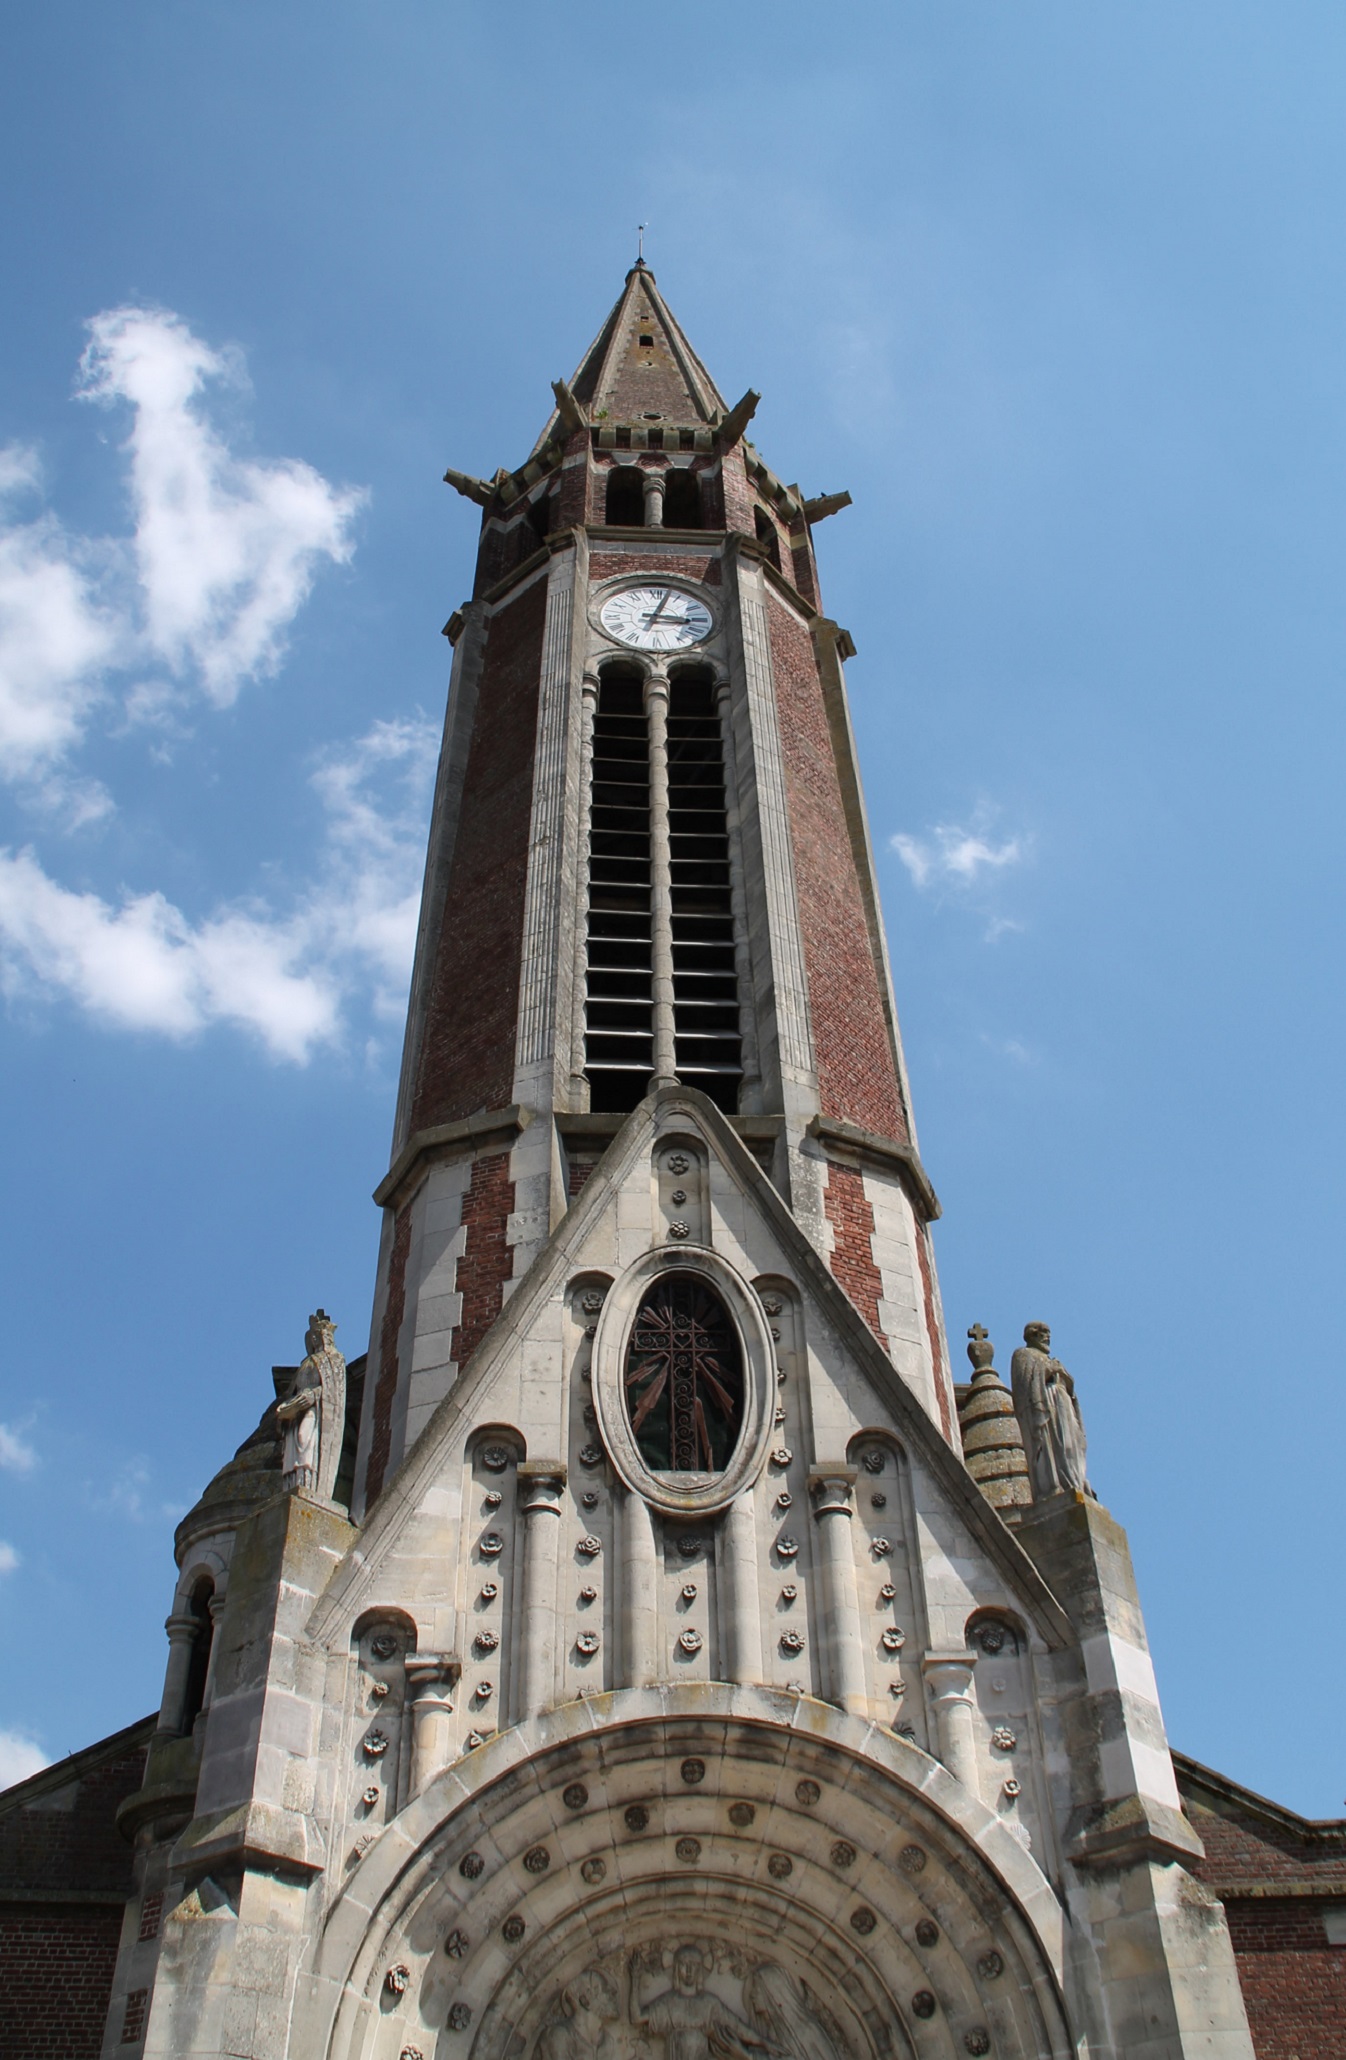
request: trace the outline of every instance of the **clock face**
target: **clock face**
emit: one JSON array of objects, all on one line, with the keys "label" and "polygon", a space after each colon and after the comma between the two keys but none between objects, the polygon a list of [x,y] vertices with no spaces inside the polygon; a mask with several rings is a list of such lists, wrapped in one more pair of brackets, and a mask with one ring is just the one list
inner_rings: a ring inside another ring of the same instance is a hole
[{"label": "clock face", "polygon": [[701,642],[713,628],[711,613],[703,603],[685,590],[659,584],[624,589],[606,599],[599,615],[606,632],[630,647],[651,651],[681,650]]}]

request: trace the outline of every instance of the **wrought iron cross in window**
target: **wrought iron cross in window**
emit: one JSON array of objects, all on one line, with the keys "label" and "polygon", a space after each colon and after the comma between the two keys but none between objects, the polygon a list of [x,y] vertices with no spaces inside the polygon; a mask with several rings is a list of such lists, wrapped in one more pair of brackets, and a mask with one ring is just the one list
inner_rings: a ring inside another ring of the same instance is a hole
[{"label": "wrought iron cross in window", "polygon": [[743,1413],[742,1355],[734,1325],[715,1294],[690,1275],[665,1275],[652,1286],[641,1303],[626,1357],[625,1392],[632,1429],[645,1462],[657,1471],[723,1471],[738,1439]]}]

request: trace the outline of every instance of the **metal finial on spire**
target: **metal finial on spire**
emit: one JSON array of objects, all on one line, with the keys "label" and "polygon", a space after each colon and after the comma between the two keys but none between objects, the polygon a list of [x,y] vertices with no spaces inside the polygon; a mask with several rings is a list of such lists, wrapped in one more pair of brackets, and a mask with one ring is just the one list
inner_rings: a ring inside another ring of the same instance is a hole
[{"label": "metal finial on spire", "polygon": [[649,223],[641,222],[638,226],[638,263],[643,264],[643,237]]}]

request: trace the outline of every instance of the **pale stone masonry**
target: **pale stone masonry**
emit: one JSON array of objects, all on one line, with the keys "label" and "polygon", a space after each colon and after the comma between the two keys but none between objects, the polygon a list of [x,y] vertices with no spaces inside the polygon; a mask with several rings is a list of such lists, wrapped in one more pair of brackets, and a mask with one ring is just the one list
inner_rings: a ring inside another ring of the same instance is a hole
[{"label": "pale stone masonry", "polygon": [[1031,1501],[1022,1458],[985,1463],[986,1494],[965,1464],[930,1234],[940,1208],[918,1155],[842,673],[851,640],[821,613],[811,528],[847,501],[782,485],[743,437],[757,397],[729,409],[640,264],[524,465],[487,481],[448,475],[483,514],[477,588],[447,625],[455,654],[389,1172],[368,1358],[325,1376],[316,1491],[283,1492],[275,1405],[178,1531],[166,1691],[142,1786],[120,1809],[137,1864],[103,2054],[179,2060],[957,2060],[1248,2060],[1252,2053],[1222,1907],[1192,1872],[1202,1849],[1180,1807],[1124,1533],[1085,1492]]}]

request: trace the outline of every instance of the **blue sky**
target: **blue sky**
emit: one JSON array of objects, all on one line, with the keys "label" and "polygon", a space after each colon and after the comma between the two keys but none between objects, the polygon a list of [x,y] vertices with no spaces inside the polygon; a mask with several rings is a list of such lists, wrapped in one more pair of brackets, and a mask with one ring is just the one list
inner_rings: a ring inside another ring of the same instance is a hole
[{"label": "blue sky", "polygon": [[252,1426],[320,1301],[350,1354],[364,1348],[424,817],[448,670],[439,628],[470,585],[475,519],[439,476],[518,463],[621,284],[641,219],[658,281],[726,393],[762,389],[755,439],[781,477],[855,500],[819,534],[826,604],[858,644],[849,674],[924,1156],[945,1208],[937,1249],[953,1348],[981,1320],[1007,1358],[1025,1320],[1046,1316],[1082,1394],[1096,1487],[1130,1532],[1173,1743],[1311,1815],[1342,1812],[1342,1377],[1336,1362],[1346,1125],[1341,1066],[1346,485],[1346,19],[1334,5],[902,0],[832,7],[584,4],[49,4],[9,13],[1,34],[0,324],[0,1033],[8,1095],[0,1411],[0,1773],[73,1749],[158,1703],[175,1518]]}]

